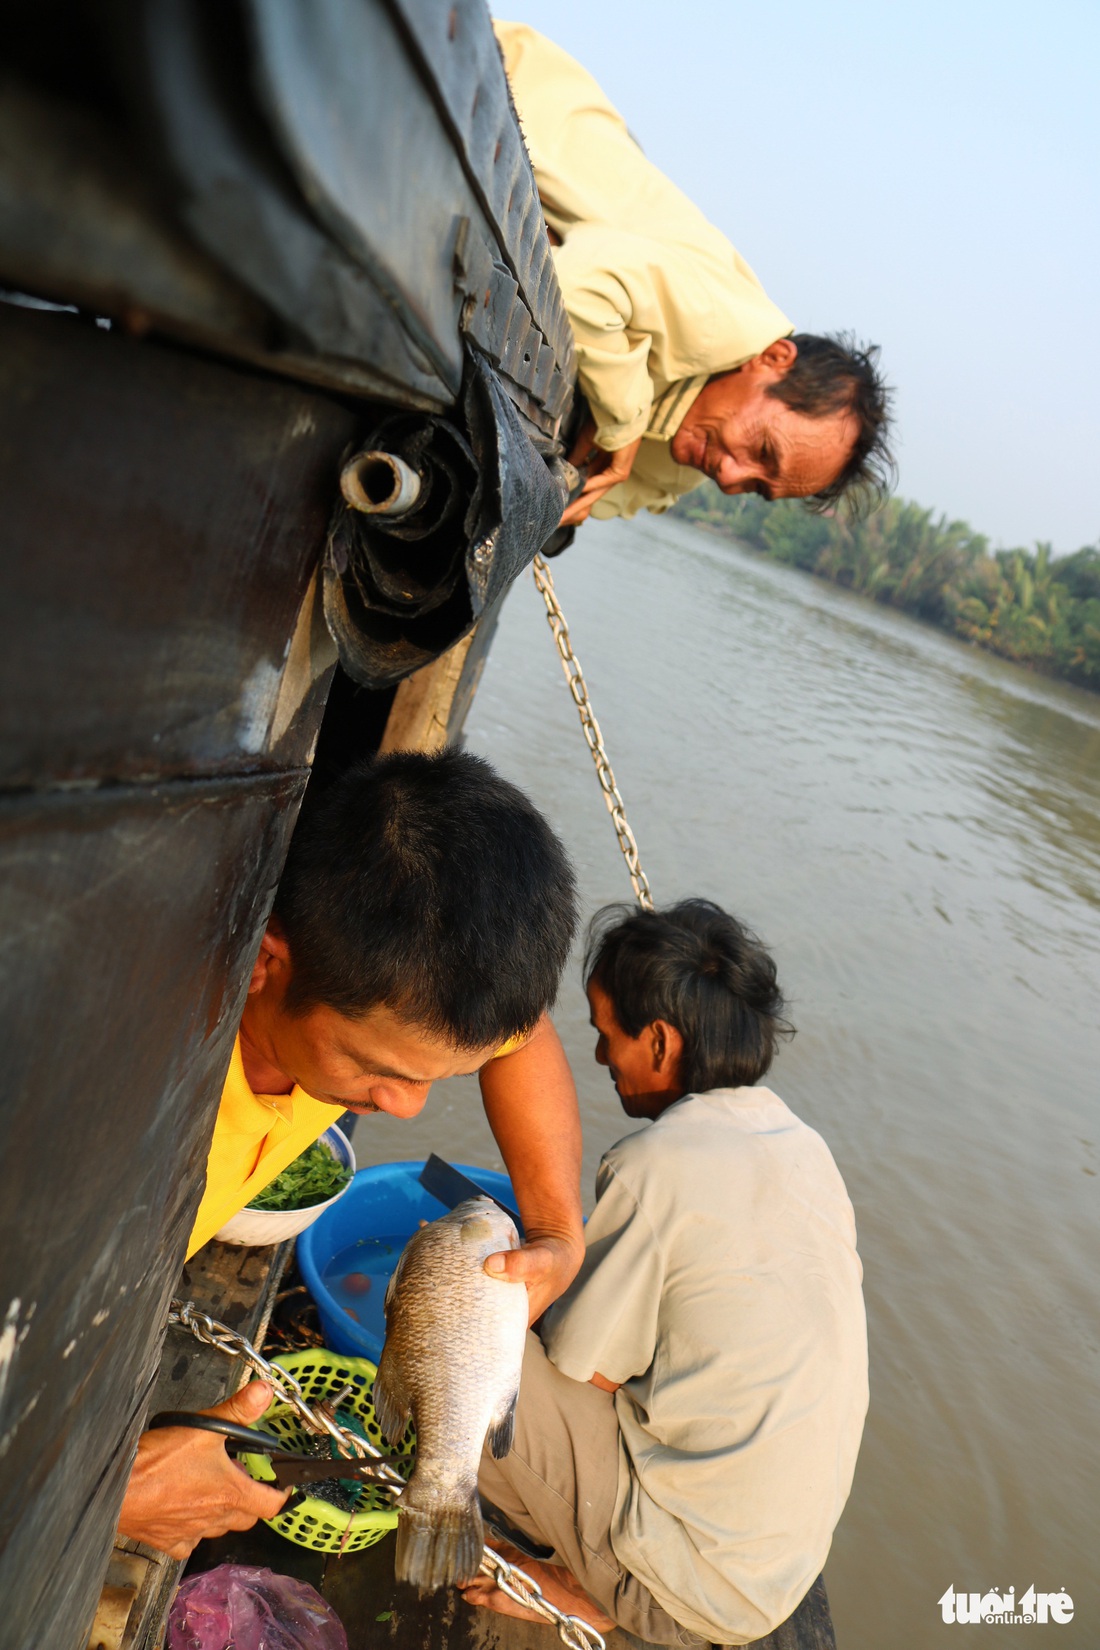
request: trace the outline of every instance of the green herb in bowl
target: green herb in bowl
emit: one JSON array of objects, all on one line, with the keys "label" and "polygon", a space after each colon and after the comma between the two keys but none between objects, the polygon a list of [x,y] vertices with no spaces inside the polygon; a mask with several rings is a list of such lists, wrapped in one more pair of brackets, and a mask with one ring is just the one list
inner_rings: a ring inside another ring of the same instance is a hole
[{"label": "green herb in bowl", "polygon": [[317,1141],[306,1149],[246,1206],[253,1210],[287,1212],[310,1207],[334,1197],[351,1179],[351,1170],[338,1160],[322,1141]]}]

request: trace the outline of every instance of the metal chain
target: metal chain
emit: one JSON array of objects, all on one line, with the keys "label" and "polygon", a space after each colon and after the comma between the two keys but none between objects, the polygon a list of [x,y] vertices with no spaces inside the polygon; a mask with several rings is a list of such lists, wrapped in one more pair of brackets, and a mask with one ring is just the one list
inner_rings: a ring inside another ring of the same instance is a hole
[{"label": "metal chain", "polygon": [[567,622],[557,598],[550,570],[541,556],[536,555],[532,564],[536,587],[542,596],[569,690],[578,711],[585,740],[592,755],[601,789],[625,860],[636,899],[644,910],[653,910],[654,906],[648,880],[641,867],[638,845],[626,817],[625,807],[615,779],[591,703],[582,669],[572,646]]},{"label": "metal chain", "polygon": [[[295,1376],[268,1360],[243,1336],[196,1308],[192,1302],[171,1301],[167,1325],[184,1329],[199,1341],[245,1363],[252,1372],[269,1384],[281,1399],[290,1405],[309,1429],[328,1434],[353,1455],[379,1460],[379,1480],[396,1493],[405,1486],[405,1480],[399,1472],[384,1463],[383,1451],[334,1419],[323,1406],[310,1406]],[[480,1569],[500,1590],[556,1627],[560,1641],[570,1650],[607,1650],[603,1636],[580,1617],[563,1613],[545,1598],[537,1582],[485,1545]]]},{"label": "metal chain", "polygon": [[403,1489],[405,1481],[395,1469],[384,1465],[383,1452],[329,1415],[323,1407],[315,1408],[308,1403],[298,1382],[292,1374],[265,1359],[246,1338],[197,1309],[193,1303],[173,1300],[169,1309],[168,1326],[186,1329],[198,1340],[232,1357],[238,1357],[259,1377],[268,1383],[311,1430],[327,1434],[354,1456],[367,1457],[380,1461],[379,1479],[395,1489]]}]

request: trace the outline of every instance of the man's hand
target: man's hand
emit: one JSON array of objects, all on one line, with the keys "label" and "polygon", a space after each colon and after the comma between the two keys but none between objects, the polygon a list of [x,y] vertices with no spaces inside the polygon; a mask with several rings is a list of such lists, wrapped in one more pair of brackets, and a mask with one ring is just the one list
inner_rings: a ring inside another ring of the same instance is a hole
[{"label": "man's hand", "polygon": [[570,461],[588,472],[582,492],[565,508],[559,525],[566,526],[579,525],[586,520],[594,505],[614,487],[629,477],[641,445],[641,436],[625,447],[609,453],[594,444],[594,425],[589,421],[584,427],[570,455]]},{"label": "man's hand", "polygon": [[578,1272],[584,1253],[584,1245],[567,1237],[533,1237],[520,1248],[490,1255],[485,1262],[485,1270],[492,1275],[501,1276],[510,1281],[524,1283],[528,1289],[529,1324],[533,1324],[566,1289]]},{"label": "man's hand", "polygon": [[[191,1428],[166,1427],[142,1435],[119,1519],[118,1534],[147,1543],[179,1560],[187,1557],[200,1540],[251,1527],[258,1519],[276,1517],[290,1492],[256,1482],[227,1455],[223,1437]],[[242,1424],[251,1424],[263,1414],[271,1399],[271,1388],[255,1380],[231,1398],[202,1413]]]}]

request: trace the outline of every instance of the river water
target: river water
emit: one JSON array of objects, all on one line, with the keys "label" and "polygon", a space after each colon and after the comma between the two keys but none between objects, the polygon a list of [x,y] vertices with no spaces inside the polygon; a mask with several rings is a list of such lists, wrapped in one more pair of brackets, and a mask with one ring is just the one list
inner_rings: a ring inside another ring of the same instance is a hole
[{"label": "river water", "polygon": [[[553,571],[657,902],[692,893],[713,897],[750,922],[772,945],[798,1031],[767,1080],[830,1144],[856,1207],[870,1327],[872,1402],[856,1482],[825,1572],[840,1650],[1100,1645],[1100,1280],[1100,698],[1041,679],[803,575],[765,562],[684,523],[654,519],[590,525]],[[467,729],[468,742],[529,791],[561,831],[577,865],[586,912],[631,892],[529,572],[510,595]],[[500,1163],[471,1085],[442,1084],[415,1125],[372,1119],[356,1131],[360,1162],[439,1151],[469,1162]],[[555,1016],[578,1078],[586,1130],[585,1186],[589,1201],[599,1153],[629,1129],[606,1073],[594,1065],[586,1007],[574,970]],[[943,1625],[937,1601],[946,1588],[1023,1593],[1030,1587],[1073,1596],[1072,1624],[1010,1627]]]}]

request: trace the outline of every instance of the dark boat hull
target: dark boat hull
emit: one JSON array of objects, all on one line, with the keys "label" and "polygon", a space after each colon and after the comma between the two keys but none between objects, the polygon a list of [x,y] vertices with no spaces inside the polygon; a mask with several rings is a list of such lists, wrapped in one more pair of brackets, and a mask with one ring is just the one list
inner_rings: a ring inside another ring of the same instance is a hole
[{"label": "dark boat hull", "polygon": [[[0,1032],[4,1085],[0,1114],[0,1546],[1,1646],[82,1650],[112,1544],[118,1507],[160,1356],[165,1317],[201,1191],[206,1150],[246,985],[321,730],[337,653],[322,607],[338,605],[346,572],[330,549],[348,523],[338,484],[342,458],[395,410],[447,420],[475,447],[467,407],[471,381],[483,385],[479,472],[492,483],[456,517],[455,543],[440,557],[451,606],[392,593],[335,624],[347,665],[324,744],[334,762],[378,746],[396,695],[453,735],[480,656],[470,628],[490,629],[495,605],[561,509],[560,420],[568,402],[571,355],[533,186],[483,8],[326,0],[325,6],[148,4],[14,8],[0,23],[0,47],[13,78],[0,95],[0,285],[80,313],[0,301]],[[341,20],[372,48],[358,77],[331,57]],[[325,105],[341,109],[336,150],[312,120]],[[418,699],[404,678],[439,654]],[[445,664],[461,640],[465,670]]]}]

